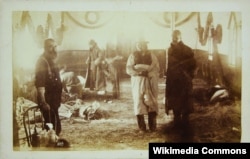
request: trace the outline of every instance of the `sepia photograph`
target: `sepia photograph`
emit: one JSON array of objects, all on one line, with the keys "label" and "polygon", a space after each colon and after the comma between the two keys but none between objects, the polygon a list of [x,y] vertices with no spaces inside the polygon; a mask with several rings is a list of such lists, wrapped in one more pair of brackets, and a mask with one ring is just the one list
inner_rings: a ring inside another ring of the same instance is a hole
[{"label": "sepia photograph", "polygon": [[[8,58],[10,62],[8,70],[10,87],[6,88],[10,94],[8,110],[3,112],[1,101],[1,114],[7,116],[9,123],[5,123],[10,130],[7,147],[14,153],[20,153],[27,157],[27,152],[32,152],[34,159],[36,153],[43,154],[48,154],[56,152],[68,152],[64,157],[72,152],[77,154],[76,159],[83,151],[95,158],[105,158],[105,153],[112,152],[119,158],[147,158],[149,143],[237,143],[246,142],[250,139],[242,136],[246,119],[242,109],[247,102],[242,89],[244,82],[243,75],[247,68],[243,67],[244,59],[244,13],[239,7],[219,10],[209,9],[204,10],[196,9],[187,10],[159,7],[160,9],[141,9],[139,3],[133,4],[139,9],[132,9],[132,0],[125,4],[131,7],[124,8],[116,2],[103,3],[121,7],[115,9],[110,6],[106,9],[93,4],[77,9],[65,7],[41,9],[27,7],[7,10],[9,16],[8,25],[10,43],[7,44],[10,50]],[[96,157],[96,152],[105,152]],[[1,140],[6,137],[1,132]],[[1,73],[7,68],[1,67]],[[1,152],[5,149],[1,143]],[[151,5],[148,0],[146,8]]]}]

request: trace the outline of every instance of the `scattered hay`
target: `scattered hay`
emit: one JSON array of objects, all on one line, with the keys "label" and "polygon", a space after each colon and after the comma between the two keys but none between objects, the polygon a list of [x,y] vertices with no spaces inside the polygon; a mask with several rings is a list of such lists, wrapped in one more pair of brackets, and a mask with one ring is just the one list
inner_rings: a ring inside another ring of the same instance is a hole
[{"label": "scattered hay", "polygon": [[232,138],[230,139],[235,138],[232,140],[238,141],[239,141],[240,137],[241,119],[241,114],[240,107],[239,105],[221,106],[218,104],[212,106],[199,108],[190,117],[190,121],[194,126],[196,134],[200,134],[199,137],[202,143],[203,142],[226,142],[225,139],[230,136]]},{"label": "scattered hay", "polygon": [[207,107],[204,107],[200,108],[200,110],[191,115],[190,118],[191,122],[195,123],[196,126],[201,127],[208,127],[219,128],[231,126],[231,127],[240,125],[241,114],[240,111],[240,107],[236,105],[228,106],[221,106],[217,104],[216,105]]},{"label": "scattered hay", "polygon": [[99,107],[96,111],[94,115],[94,119],[102,119],[102,118],[106,119],[110,117],[111,116],[109,112],[107,111],[109,110],[104,109],[101,107]]}]

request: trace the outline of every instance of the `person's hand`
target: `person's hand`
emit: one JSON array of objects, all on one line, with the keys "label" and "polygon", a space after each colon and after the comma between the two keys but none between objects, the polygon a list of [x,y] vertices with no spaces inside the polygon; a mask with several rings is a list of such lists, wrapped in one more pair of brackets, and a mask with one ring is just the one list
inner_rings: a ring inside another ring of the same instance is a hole
[{"label": "person's hand", "polygon": [[143,71],[138,74],[141,76],[148,77],[148,71]]},{"label": "person's hand", "polygon": [[169,110],[166,110],[165,112],[168,117],[169,115]]},{"label": "person's hand", "polygon": [[43,110],[48,111],[50,110],[50,107],[48,103],[44,102],[44,104],[43,102],[41,106]]},{"label": "person's hand", "polygon": [[135,66],[134,64],[134,69],[138,71],[147,71],[149,67],[149,65],[143,64],[136,64]]},{"label": "person's hand", "polygon": [[123,57],[118,55],[113,59],[118,60],[122,60],[123,58]]},{"label": "person's hand", "polygon": [[101,64],[102,60],[101,62],[101,58],[97,58],[94,62],[96,66],[97,65]]}]

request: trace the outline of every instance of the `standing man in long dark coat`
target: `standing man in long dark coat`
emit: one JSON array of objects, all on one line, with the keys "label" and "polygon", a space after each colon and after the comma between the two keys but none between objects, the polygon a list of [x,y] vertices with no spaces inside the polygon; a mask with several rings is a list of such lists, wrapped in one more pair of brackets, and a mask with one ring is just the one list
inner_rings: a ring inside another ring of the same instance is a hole
[{"label": "standing man in long dark coat", "polygon": [[[35,85],[37,89],[38,94],[37,101],[38,99],[38,104],[42,112],[45,121],[45,125],[47,123],[52,123],[57,135],[59,135],[61,131],[61,123],[59,118],[58,109],[60,107],[61,101],[62,85],[59,74],[59,70],[54,61],[56,59],[57,55],[56,44],[54,40],[52,39],[46,39],[44,43],[44,52],[40,57],[37,62],[35,72]],[[44,128],[48,129],[48,126]]]},{"label": "standing man in long dark coat", "polygon": [[181,32],[178,30],[174,30],[172,36],[172,42],[167,54],[168,56],[167,70],[166,97],[167,98],[166,103],[166,113],[168,114],[169,110],[173,110],[174,116],[174,125],[184,124],[188,123],[189,115],[193,110],[192,89],[192,80],[194,76],[194,72],[196,67],[196,61],[194,57],[194,54],[191,48],[184,44],[181,40]]}]

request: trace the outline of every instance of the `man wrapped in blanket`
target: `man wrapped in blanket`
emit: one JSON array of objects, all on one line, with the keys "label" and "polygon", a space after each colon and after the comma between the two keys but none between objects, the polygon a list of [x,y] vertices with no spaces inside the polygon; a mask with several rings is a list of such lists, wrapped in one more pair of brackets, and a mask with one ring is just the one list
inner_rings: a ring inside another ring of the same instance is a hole
[{"label": "man wrapped in blanket", "polygon": [[157,101],[158,91],[158,80],[160,67],[159,69],[159,63],[155,55],[151,53],[148,49],[146,41],[140,41],[137,46],[137,50],[129,56],[126,67],[126,71],[131,77],[131,83],[132,93],[134,105],[134,114],[136,115],[137,119],[138,126],[141,132],[145,132],[147,131],[145,122],[144,115],[148,115],[148,122],[149,130],[152,132],[156,130],[156,119],[158,112],[158,105]]}]

